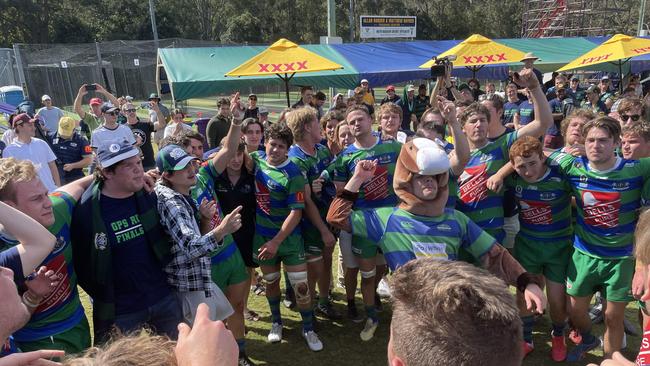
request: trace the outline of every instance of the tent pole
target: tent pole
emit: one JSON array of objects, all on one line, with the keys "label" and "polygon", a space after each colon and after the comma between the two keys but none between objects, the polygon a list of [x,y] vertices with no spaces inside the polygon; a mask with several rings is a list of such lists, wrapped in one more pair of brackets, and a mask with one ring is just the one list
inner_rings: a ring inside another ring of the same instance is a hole
[{"label": "tent pole", "polygon": [[620,59],[618,63],[619,69],[619,90],[621,96],[623,93],[623,82],[622,63],[623,63]]},{"label": "tent pole", "polygon": [[278,74],[279,77],[284,81],[285,87],[286,99],[287,103],[287,107],[291,107],[289,92],[289,79],[286,73],[285,72],[284,77],[283,77]]}]

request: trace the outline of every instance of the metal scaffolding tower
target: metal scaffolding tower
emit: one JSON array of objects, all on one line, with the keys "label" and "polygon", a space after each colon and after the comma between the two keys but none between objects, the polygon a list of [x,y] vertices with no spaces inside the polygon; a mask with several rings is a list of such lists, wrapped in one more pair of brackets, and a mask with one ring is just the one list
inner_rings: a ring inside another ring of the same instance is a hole
[{"label": "metal scaffolding tower", "polygon": [[558,37],[600,36],[616,33],[616,23],[617,15],[630,12],[629,6],[623,5],[621,1],[609,0],[525,0],[522,24],[522,37],[529,38]]}]

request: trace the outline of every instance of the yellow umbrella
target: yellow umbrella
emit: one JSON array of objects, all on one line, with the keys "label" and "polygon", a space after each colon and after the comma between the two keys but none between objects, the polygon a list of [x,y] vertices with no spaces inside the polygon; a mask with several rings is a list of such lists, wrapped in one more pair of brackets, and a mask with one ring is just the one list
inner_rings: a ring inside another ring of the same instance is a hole
[{"label": "yellow umbrella", "polygon": [[[490,65],[519,62],[524,57],[525,53],[494,41],[479,34],[474,34],[457,45],[437,56],[438,59],[455,54],[456,58],[453,65],[457,67],[464,66],[471,70],[475,76],[476,72],[486,65]],[[419,66],[422,68],[431,68],[435,63],[435,58]]]},{"label": "yellow umbrella", "polygon": [[[609,63],[618,66],[621,79],[623,78],[622,65],[629,61],[633,57],[650,53],[650,39],[639,38],[621,34],[617,34],[612,37],[598,46],[559,69],[561,71],[585,68],[604,63]],[[622,92],[622,83],[619,84]]]},{"label": "yellow umbrella", "polygon": [[286,39],[282,38],[257,55],[253,57],[234,69],[225,74],[225,76],[263,76],[276,74],[285,83],[287,103],[290,107],[289,92],[289,82],[296,73],[302,73],[341,69],[344,67],[313,52],[309,51]]}]

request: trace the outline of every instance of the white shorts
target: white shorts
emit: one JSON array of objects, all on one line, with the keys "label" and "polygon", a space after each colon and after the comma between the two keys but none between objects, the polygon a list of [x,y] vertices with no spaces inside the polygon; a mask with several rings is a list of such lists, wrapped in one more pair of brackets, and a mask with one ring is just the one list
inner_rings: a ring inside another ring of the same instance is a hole
[{"label": "white shorts", "polygon": [[206,295],[206,291],[198,291],[182,292],[174,291],[182,308],[184,321],[191,326],[194,320],[198,306],[202,303],[204,303],[209,306],[209,318],[214,321],[219,320],[224,320],[234,313],[233,309],[224,293],[215,285],[209,292],[211,296],[207,297]]},{"label": "white shorts", "polygon": [[[357,259],[352,250],[352,234],[348,232],[341,230],[339,237],[339,247],[340,253],[343,259],[343,263],[346,268],[358,268],[359,266]],[[378,252],[376,258],[376,265],[386,265],[386,262],[383,253]]]}]

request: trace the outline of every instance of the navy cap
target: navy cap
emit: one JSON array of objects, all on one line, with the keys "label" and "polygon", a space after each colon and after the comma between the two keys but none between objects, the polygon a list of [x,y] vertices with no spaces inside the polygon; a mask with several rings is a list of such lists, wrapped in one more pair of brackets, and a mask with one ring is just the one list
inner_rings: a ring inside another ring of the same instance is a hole
[{"label": "navy cap", "polygon": [[135,156],[139,155],[139,149],[126,140],[109,140],[101,143],[98,147],[96,153],[99,166],[103,169],[111,166],[119,162]]}]

